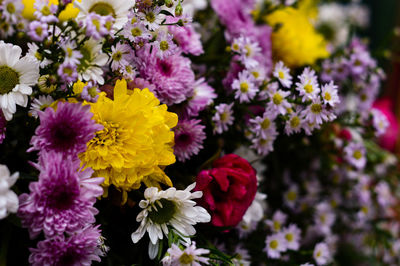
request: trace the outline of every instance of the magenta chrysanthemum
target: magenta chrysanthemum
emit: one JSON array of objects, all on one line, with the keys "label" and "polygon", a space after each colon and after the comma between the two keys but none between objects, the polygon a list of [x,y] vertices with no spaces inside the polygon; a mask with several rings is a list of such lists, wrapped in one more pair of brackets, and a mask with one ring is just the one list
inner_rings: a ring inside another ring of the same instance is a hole
[{"label": "magenta chrysanthemum", "polygon": [[86,150],[86,143],[95,136],[95,132],[102,129],[102,125],[95,124],[95,121],[91,119],[93,115],[90,111],[90,106],[82,106],[81,104],[73,103],[65,103],[59,102],[56,111],[52,108],[48,108],[43,112],[38,112],[41,123],[35,132],[36,135],[32,137],[31,143],[32,147],[27,151],[37,150],[41,152],[55,151],[64,153],[67,155],[75,155]]},{"label": "magenta chrysanthemum", "polygon": [[0,113],[0,143],[1,145],[4,139],[5,139],[6,125],[7,122],[1,110]]},{"label": "magenta chrysanthemum", "polygon": [[37,236],[43,230],[46,236],[49,237],[67,232],[73,232],[84,227],[86,224],[95,222],[94,215],[98,213],[97,209],[93,207],[97,197],[102,195],[103,190],[100,185],[104,180],[104,178],[91,178],[93,170],[89,168],[83,171],[79,171],[80,161],[74,157],[66,157],[59,153],[52,152],[50,153],[42,153],[40,159],[39,164],[35,166],[40,170],[39,181],[30,183],[30,194],[24,194],[20,195],[20,208],[17,215],[21,218],[23,227],[27,227],[32,238]]},{"label": "magenta chrysanthemum", "polygon": [[197,155],[202,148],[203,150],[203,142],[206,137],[204,130],[206,126],[200,125],[201,120],[196,120],[183,120],[179,121],[178,125],[174,128],[175,136],[175,142],[174,153],[177,157],[178,160],[183,162],[186,160],[190,159],[193,155]]},{"label": "magenta chrysanthemum", "polygon": [[140,74],[151,83],[155,85],[155,91],[153,91],[162,103],[169,105],[180,103],[192,96],[195,82],[195,76],[191,68],[191,61],[179,54],[172,55],[163,59],[158,58],[155,54],[155,52],[151,53],[148,48],[143,48],[138,54],[137,63]]},{"label": "magenta chrysanthemum", "polygon": [[64,234],[39,242],[37,248],[30,248],[31,254],[28,262],[34,266],[51,265],[91,265],[93,261],[101,261],[100,256],[104,256],[100,246],[101,242],[101,235],[98,227],[89,227],[75,233],[68,237],[65,237]]}]

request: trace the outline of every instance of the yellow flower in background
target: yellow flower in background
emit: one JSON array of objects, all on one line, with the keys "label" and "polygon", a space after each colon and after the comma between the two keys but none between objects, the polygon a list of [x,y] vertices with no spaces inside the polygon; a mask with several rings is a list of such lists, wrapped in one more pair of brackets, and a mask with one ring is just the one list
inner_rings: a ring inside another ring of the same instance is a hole
[{"label": "yellow flower in background", "polygon": [[97,132],[95,138],[87,144],[87,151],[79,155],[82,164],[95,170],[94,176],[100,176],[106,178],[103,185],[106,189],[112,184],[123,193],[123,204],[127,200],[127,192],[139,188],[142,182],[147,186],[157,186],[161,183],[172,186],[171,180],[166,175],[163,170],[166,166],[174,163],[176,159],[173,153],[174,133],[170,130],[176,126],[178,120],[176,114],[167,111],[167,105],[161,105],[158,99],[147,89],[142,90],[138,89],[131,91],[127,89],[127,84],[124,79],[116,83],[114,90],[114,101],[102,94],[96,103],[89,103],[96,122],[104,126],[103,130]]},{"label": "yellow flower in background", "polygon": [[311,3],[316,2],[315,0],[305,0],[300,3],[299,9],[295,9],[291,7],[286,7],[278,10],[268,15],[265,19],[268,24],[277,29],[272,35],[272,42],[273,56],[275,60],[281,60],[287,65],[291,67],[297,67],[309,64],[314,64],[317,59],[328,57],[327,44],[322,35],[317,32],[310,21],[311,17],[316,15],[314,7]]},{"label": "yellow flower in background", "polygon": [[[73,7],[73,3],[71,3],[67,5],[65,10],[64,10],[60,13],[59,18],[62,22],[69,19],[74,18],[78,15],[79,11],[79,9]],[[34,6],[35,0],[22,0],[22,4],[23,3],[25,7],[22,14],[25,18],[30,19],[34,19],[34,13],[35,11]],[[49,0],[49,3],[58,5],[58,0]]]}]

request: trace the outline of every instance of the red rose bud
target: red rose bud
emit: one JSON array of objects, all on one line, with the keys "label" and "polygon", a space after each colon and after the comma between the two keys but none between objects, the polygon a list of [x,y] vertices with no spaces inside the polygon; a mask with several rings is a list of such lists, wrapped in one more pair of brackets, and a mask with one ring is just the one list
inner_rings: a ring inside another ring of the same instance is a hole
[{"label": "red rose bud", "polygon": [[352,140],[352,135],[350,131],[346,129],[342,129],[339,134],[339,136],[340,138],[345,140],[350,141]]},{"label": "red rose bud", "polygon": [[256,172],[252,166],[244,159],[234,154],[228,154],[215,161],[211,170],[204,170],[199,173],[196,179],[196,186],[195,190],[203,192],[203,197],[199,200],[199,204],[207,209],[212,217],[211,223],[215,226],[235,226],[241,221],[243,216],[254,199],[257,189],[257,183]]}]

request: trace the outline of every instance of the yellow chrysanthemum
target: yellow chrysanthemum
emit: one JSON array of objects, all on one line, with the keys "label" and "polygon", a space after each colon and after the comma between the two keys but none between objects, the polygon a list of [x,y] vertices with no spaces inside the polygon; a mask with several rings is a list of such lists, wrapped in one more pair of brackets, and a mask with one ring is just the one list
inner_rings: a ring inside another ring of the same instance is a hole
[{"label": "yellow chrysanthemum", "polygon": [[123,202],[126,201],[128,191],[138,189],[142,182],[147,186],[158,186],[159,181],[172,187],[171,181],[163,171],[164,167],[174,163],[176,159],[173,153],[174,132],[170,130],[177,125],[177,115],[167,111],[167,105],[161,105],[158,99],[147,89],[128,90],[126,80],[121,80],[116,83],[114,90],[114,101],[102,94],[96,103],[89,103],[96,122],[104,126],[103,130],[97,132],[95,138],[87,144],[87,151],[79,155],[82,164],[95,170],[94,176],[100,176],[105,178],[104,187],[108,188],[111,184],[123,192]]},{"label": "yellow chrysanthemum", "polygon": [[[74,18],[78,15],[79,11],[80,10],[74,7],[73,8],[73,3],[71,3],[66,6],[66,8],[60,13],[59,18],[62,22],[63,21]],[[35,11],[34,6],[35,0],[22,0],[22,1],[24,5],[24,9],[22,14],[25,18],[30,19],[34,19],[34,13]],[[58,5],[58,0],[49,0],[50,4],[54,4]]]},{"label": "yellow chrysanthemum", "polygon": [[283,61],[287,65],[291,67],[296,67],[314,63],[318,59],[328,57],[327,45],[322,35],[317,32],[311,23],[310,18],[306,15],[314,15],[314,11],[311,10],[310,7],[299,9],[295,9],[291,7],[287,7],[276,11],[266,17],[266,22],[277,29],[272,35],[272,46],[274,59]]}]

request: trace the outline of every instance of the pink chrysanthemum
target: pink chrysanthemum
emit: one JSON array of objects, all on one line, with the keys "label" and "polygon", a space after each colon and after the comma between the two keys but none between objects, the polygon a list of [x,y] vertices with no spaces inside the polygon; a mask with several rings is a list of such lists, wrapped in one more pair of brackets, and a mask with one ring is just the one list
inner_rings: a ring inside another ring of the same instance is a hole
[{"label": "pink chrysanthemum", "polygon": [[103,190],[100,184],[105,180],[102,178],[91,178],[93,171],[90,167],[83,171],[79,171],[80,161],[76,158],[66,157],[61,153],[50,152],[52,153],[42,153],[39,160],[39,164],[35,165],[40,171],[39,181],[30,183],[30,194],[24,194],[20,195],[19,199],[21,203],[18,215],[21,219],[23,227],[27,227],[32,238],[37,236],[43,230],[47,237],[63,234],[65,232],[73,232],[85,226],[86,224],[95,222],[94,215],[98,213],[97,209],[93,207],[97,197],[102,195]]},{"label": "pink chrysanthemum", "polygon": [[42,152],[54,151],[64,153],[67,155],[75,155],[81,152],[85,151],[87,142],[95,136],[95,132],[102,129],[102,125],[95,124],[95,121],[91,119],[93,115],[90,111],[90,107],[72,103],[65,103],[59,102],[56,112],[53,108],[48,108],[43,112],[38,112],[41,123],[35,132],[36,135],[32,137],[31,143],[32,147],[28,151],[36,150]]},{"label": "pink chrysanthemum", "polygon": [[148,81],[155,85],[155,91],[153,91],[162,103],[169,105],[181,103],[182,102],[193,95],[193,91],[195,82],[195,77],[191,67],[191,61],[187,58],[183,57],[182,55],[176,54],[163,59],[157,57],[155,52],[151,53],[148,48],[141,49],[138,53],[137,64],[140,74]]},{"label": "pink chrysanthemum", "polygon": [[68,237],[66,237],[62,234],[52,238],[39,242],[37,248],[31,248],[30,250],[31,254],[29,258],[29,263],[34,266],[49,265],[91,265],[93,261],[101,262],[100,256],[103,256],[104,254],[101,248],[101,235],[98,227],[88,227],[75,233]]},{"label": "pink chrysanthemum", "polygon": [[200,124],[201,121],[192,119],[193,120],[183,120],[179,121],[178,125],[174,128],[175,136],[175,142],[174,153],[179,161],[183,162],[186,160],[190,159],[193,155],[197,155],[202,148],[203,150],[203,142],[206,137],[204,130],[206,127]]}]

